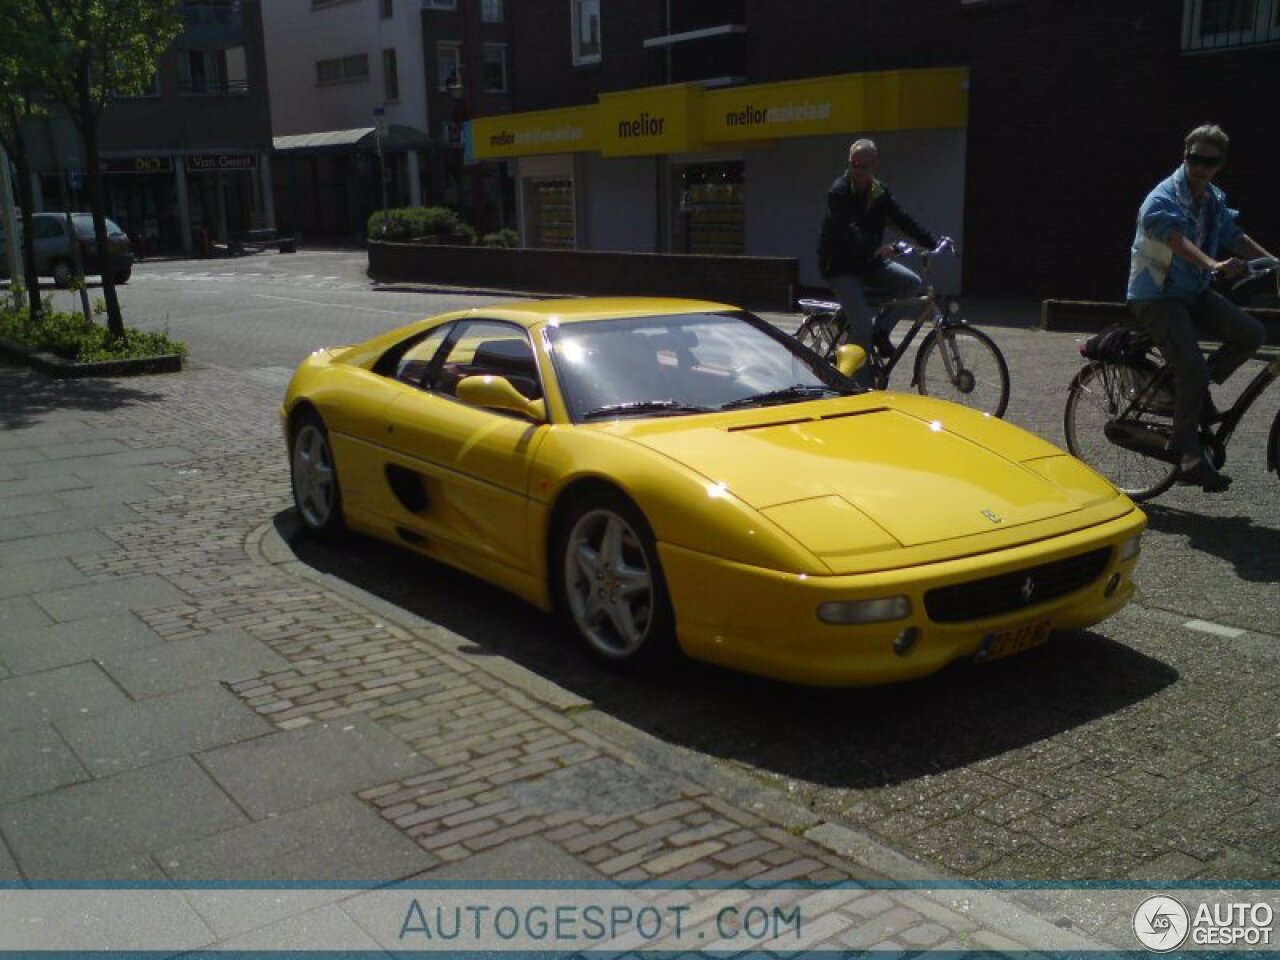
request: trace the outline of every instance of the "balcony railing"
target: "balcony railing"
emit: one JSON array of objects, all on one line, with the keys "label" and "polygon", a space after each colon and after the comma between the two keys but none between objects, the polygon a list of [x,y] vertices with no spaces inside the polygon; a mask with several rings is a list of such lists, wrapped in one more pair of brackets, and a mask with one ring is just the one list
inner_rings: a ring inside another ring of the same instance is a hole
[{"label": "balcony railing", "polygon": [[1280,43],[1280,0],[1185,0],[1183,27],[1182,50],[1189,52],[1199,52],[1259,46],[1266,44]]}]

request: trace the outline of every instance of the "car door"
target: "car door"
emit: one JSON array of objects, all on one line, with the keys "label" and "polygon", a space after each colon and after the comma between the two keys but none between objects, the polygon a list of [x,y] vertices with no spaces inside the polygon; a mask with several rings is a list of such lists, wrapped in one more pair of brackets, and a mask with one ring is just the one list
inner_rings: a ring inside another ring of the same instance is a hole
[{"label": "car door", "polygon": [[469,320],[458,323],[429,364],[417,389],[407,384],[388,411],[387,480],[397,525],[422,541],[417,545],[448,561],[482,572],[496,567],[528,572],[531,562],[527,514],[529,479],[537,450],[548,428],[516,415],[471,406],[455,397],[456,384],[464,377],[481,374],[505,376],[526,396],[541,396],[541,380],[526,330],[516,325],[492,320]]},{"label": "car door", "polygon": [[33,241],[38,274],[45,276],[53,276],[55,263],[60,259],[65,259],[69,264],[73,264],[70,243],[68,242],[64,214],[34,216],[33,231]]}]

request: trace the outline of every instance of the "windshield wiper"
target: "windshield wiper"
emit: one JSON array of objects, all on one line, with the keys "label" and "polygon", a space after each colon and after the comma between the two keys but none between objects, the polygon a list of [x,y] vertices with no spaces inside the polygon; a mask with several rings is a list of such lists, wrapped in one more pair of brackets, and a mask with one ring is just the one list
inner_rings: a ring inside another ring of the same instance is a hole
[{"label": "windshield wiper", "polygon": [[713,408],[685,403],[670,399],[660,400],[632,401],[612,404],[593,409],[582,415],[583,420],[595,419],[612,416],[627,416],[651,413],[702,413],[713,412]]},{"label": "windshield wiper", "polygon": [[724,410],[755,405],[764,405],[782,403],[798,400],[811,399],[828,394],[841,394],[840,390],[822,385],[795,384],[784,388],[751,395],[730,401],[722,405],[720,409]]}]

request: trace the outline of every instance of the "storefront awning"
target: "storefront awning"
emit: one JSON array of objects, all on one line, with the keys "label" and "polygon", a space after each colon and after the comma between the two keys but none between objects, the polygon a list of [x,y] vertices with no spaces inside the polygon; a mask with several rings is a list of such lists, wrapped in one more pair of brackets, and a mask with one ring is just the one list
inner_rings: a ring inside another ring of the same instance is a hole
[{"label": "storefront awning", "polygon": [[705,151],[787,138],[909,129],[957,129],[968,125],[968,71],[964,68],[932,68],[848,74],[711,90],[699,84],[681,84],[621,91],[600,95],[596,103],[576,107],[475,118],[465,132],[468,162],[545,154],[595,151],[606,157]]},{"label": "storefront awning", "polygon": [[[376,128],[371,126],[340,130],[282,136],[273,138],[273,148],[277,152],[334,150],[346,147],[356,149],[376,149]],[[395,150],[429,147],[431,140],[424,132],[411,127],[391,123],[383,140],[384,149]]]}]

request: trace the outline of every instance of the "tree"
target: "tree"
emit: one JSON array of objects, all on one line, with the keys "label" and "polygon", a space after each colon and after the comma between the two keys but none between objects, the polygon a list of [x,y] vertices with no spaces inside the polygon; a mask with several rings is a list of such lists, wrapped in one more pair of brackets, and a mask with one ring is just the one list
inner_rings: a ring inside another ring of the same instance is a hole
[{"label": "tree", "polygon": [[0,11],[0,141],[15,166],[19,205],[23,216],[23,260],[29,307],[32,316],[38,316],[42,308],[39,293],[39,278],[36,270],[32,224],[34,205],[30,166],[27,155],[23,129],[26,121],[40,111],[34,96],[38,85],[38,57],[29,26],[35,17],[32,0],[6,0]]},{"label": "tree", "polygon": [[[182,30],[177,0],[18,0],[20,5],[33,4],[35,15],[27,29],[35,34],[35,44],[43,55],[42,86],[47,97],[65,106],[84,146],[87,194],[92,215],[99,264],[108,263],[102,175],[99,164],[98,123],[113,94],[141,94],[149,84],[158,59]],[[124,326],[113,277],[108,269],[102,276],[109,331],[112,337],[124,337]],[[3,0],[7,6],[15,0]]]}]

